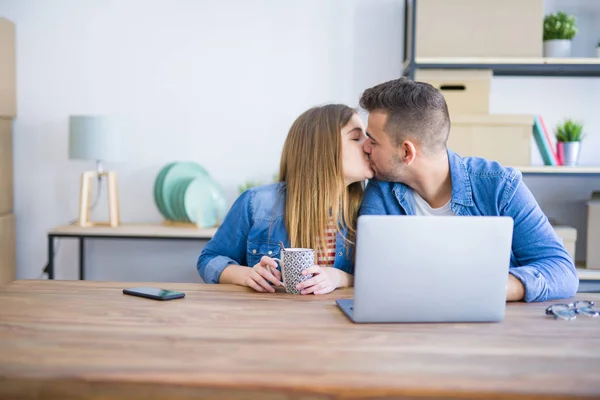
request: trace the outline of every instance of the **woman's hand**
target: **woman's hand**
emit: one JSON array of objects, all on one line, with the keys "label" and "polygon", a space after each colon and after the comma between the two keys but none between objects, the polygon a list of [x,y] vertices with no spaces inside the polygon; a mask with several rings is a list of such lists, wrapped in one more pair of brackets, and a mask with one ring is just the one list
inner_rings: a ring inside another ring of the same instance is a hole
[{"label": "woman's hand", "polygon": [[277,269],[277,264],[271,257],[263,256],[259,263],[250,268],[244,281],[244,285],[250,287],[259,292],[275,292],[275,289],[268,283],[270,282],[277,286],[282,286],[281,277],[281,273]]},{"label": "woman's hand", "polygon": [[337,269],[330,267],[326,267],[324,268],[318,265],[311,266],[302,272],[303,275],[314,274],[311,278],[298,284],[296,287],[303,295],[313,293],[316,295],[329,293],[335,290],[339,286],[340,280],[340,275]]}]

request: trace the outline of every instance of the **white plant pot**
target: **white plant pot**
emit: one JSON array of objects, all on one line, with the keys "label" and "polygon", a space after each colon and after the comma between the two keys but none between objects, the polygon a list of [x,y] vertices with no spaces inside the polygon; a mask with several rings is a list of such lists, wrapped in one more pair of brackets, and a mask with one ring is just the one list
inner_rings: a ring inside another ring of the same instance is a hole
[{"label": "white plant pot", "polygon": [[571,40],[548,40],[544,42],[544,57],[561,58],[567,58],[571,56]]}]

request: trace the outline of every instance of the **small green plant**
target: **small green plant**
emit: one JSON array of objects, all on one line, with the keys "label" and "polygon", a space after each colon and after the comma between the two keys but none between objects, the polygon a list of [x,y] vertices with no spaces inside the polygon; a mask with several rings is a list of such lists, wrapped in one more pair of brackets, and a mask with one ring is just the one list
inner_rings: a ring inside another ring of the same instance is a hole
[{"label": "small green plant", "polygon": [[543,32],[543,41],[552,40],[572,40],[577,32],[576,21],[575,17],[567,14],[561,11],[554,14],[549,14],[544,17]]},{"label": "small green plant", "polygon": [[[238,186],[238,189],[240,194],[244,192],[244,191],[253,187],[259,186],[263,184],[263,182],[250,180],[245,182],[244,181],[244,185]],[[279,174],[274,174],[273,177],[273,182],[278,182],[279,180]]]},{"label": "small green plant", "polygon": [[238,189],[240,194],[244,192],[246,190],[253,187],[262,185],[261,184],[261,183],[257,181],[246,181],[244,184],[244,185],[239,186]]},{"label": "small green plant", "polygon": [[578,142],[582,140],[584,136],[583,131],[583,125],[571,119],[567,119],[564,123],[558,125],[556,129],[556,137],[558,142]]}]

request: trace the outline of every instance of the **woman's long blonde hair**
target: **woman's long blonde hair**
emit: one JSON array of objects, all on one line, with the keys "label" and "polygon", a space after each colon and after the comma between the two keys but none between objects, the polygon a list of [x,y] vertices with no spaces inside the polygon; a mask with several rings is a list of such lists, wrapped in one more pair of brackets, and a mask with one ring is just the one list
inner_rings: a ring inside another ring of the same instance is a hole
[{"label": "woman's long blonde hair", "polygon": [[347,228],[346,242],[353,244],[356,236],[356,222],[363,192],[363,182],[357,182],[346,187],[344,178],[342,160],[342,143],[341,130],[350,120],[356,111],[346,105],[332,104],[309,109],[297,118],[291,127],[284,145],[281,158],[279,179],[286,183],[285,222],[292,247],[313,248],[315,252],[327,250],[326,233],[331,218],[335,229],[339,234],[343,228]]}]

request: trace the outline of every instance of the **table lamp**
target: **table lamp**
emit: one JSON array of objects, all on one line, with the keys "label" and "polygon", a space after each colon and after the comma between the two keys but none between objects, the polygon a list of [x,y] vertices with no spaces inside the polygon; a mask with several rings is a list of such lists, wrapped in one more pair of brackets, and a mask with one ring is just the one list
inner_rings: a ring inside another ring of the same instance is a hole
[{"label": "table lamp", "polygon": [[[114,161],[120,159],[120,148],[121,136],[110,118],[103,116],[93,116],[75,115],[69,117],[69,159],[75,159],[92,160],[96,162],[96,171],[87,171],[82,173],[80,193],[79,215],[78,224],[83,227],[102,226],[118,227],[120,221],[116,171],[104,171],[102,161]],[[109,222],[95,222],[91,220],[91,212],[92,182],[95,177],[99,185],[98,190],[101,190],[102,180],[106,177],[107,183]]]}]

